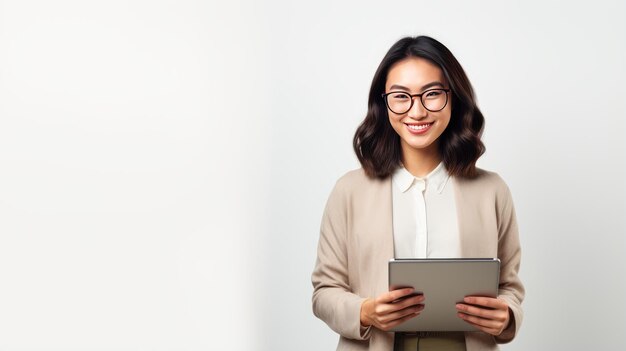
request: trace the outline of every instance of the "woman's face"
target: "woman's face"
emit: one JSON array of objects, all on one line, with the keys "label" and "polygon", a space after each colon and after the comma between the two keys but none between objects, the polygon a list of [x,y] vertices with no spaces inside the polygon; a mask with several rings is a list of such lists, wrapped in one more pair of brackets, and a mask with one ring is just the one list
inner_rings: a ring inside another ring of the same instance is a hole
[{"label": "woman's face", "polygon": [[[414,97],[413,105],[406,113],[397,114],[388,109],[389,120],[393,128],[400,137],[402,150],[404,155],[408,154],[437,151],[437,141],[449,123],[451,114],[450,92],[446,96],[442,95],[438,98],[445,98],[447,102],[444,108],[436,112],[432,112],[426,109],[418,97]],[[389,70],[385,87],[385,93],[396,92],[405,92],[409,94],[421,94],[431,89],[442,88],[449,88],[441,69],[429,61],[422,58],[410,57],[395,63]],[[391,104],[394,98],[396,104],[410,103],[404,94],[386,97]],[[441,91],[428,92],[424,99],[431,110],[435,110],[427,99],[436,99]],[[402,110],[394,109],[398,112]]]}]

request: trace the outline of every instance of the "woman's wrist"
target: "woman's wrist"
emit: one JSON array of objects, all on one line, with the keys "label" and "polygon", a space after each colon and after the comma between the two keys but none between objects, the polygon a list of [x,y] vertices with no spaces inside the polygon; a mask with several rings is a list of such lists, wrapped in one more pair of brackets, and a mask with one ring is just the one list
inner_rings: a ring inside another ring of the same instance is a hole
[{"label": "woman's wrist", "polygon": [[366,328],[370,326],[371,324],[369,319],[367,315],[367,309],[369,306],[370,301],[371,303],[371,299],[367,298],[362,302],[360,310],[360,323],[361,327]]}]

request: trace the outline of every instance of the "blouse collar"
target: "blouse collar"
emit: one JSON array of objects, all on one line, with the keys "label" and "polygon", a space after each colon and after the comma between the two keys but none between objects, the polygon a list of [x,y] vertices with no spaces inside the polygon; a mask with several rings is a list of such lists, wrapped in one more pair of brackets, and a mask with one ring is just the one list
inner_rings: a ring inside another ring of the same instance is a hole
[{"label": "blouse collar", "polygon": [[434,186],[437,192],[441,194],[447,183],[450,177],[442,161],[440,164],[427,175],[423,178],[414,176],[402,165],[393,173],[392,178],[393,183],[404,193],[416,182],[424,182],[427,187]]}]

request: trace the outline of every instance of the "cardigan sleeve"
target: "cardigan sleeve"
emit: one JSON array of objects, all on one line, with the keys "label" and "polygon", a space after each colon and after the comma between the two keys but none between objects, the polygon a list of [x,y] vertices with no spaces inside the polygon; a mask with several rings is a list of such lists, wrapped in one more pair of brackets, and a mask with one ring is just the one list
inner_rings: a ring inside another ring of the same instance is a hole
[{"label": "cardigan sleeve", "polygon": [[495,338],[498,343],[507,343],[513,340],[517,333],[521,325],[523,317],[523,313],[521,305],[525,294],[525,289],[518,275],[521,258],[521,249],[516,216],[511,194],[509,189],[503,181],[498,192],[496,202],[498,221],[498,257],[501,261],[499,293],[498,297],[504,300],[508,303],[512,318],[508,327],[500,335]]},{"label": "cardigan sleeve", "polygon": [[322,217],[316,262],[312,275],[313,292],[312,301],[313,313],[331,328],[342,336],[351,339],[364,340],[369,338],[371,328],[362,328],[360,322],[360,312],[361,304],[365,299],[352,292],[350,282],[348,270],[349,260],[347,247],[349,243],[348,234],[348,197],[339,180],[336,184],[329,197]]}]

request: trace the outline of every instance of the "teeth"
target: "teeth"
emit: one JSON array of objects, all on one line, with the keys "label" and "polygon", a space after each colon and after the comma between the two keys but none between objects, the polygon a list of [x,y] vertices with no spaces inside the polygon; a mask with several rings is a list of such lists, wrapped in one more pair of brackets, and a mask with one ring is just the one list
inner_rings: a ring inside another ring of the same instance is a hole
[{"label": "teeth", "polygon": [[415,130],[422,130],[430,126],[431,126],[432,122],[431,124],[417,125],[407,125],[410,129]]}]

